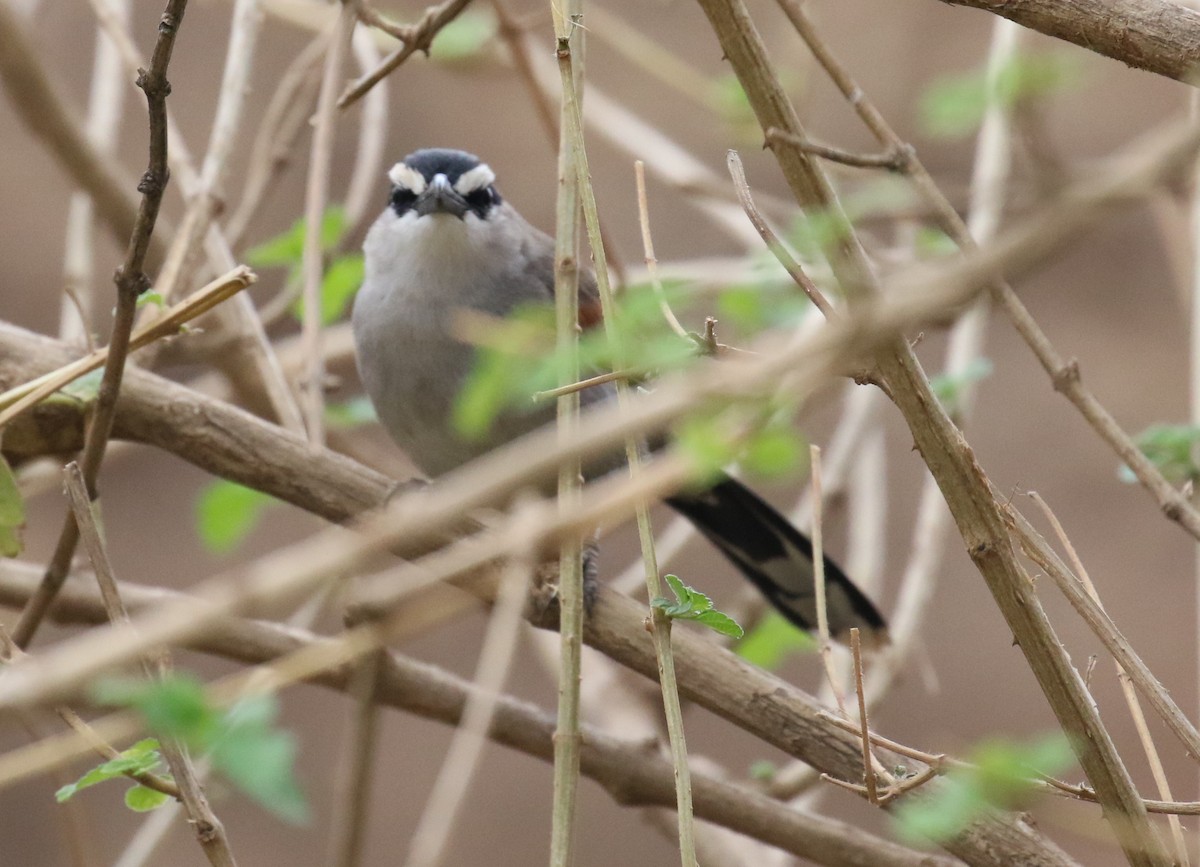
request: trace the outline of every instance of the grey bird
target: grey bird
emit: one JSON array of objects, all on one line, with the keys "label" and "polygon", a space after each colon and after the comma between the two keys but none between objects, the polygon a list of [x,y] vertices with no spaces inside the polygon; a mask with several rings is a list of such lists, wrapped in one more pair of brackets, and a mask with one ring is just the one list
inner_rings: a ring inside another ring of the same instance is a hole
[{"label": "grey bird", "polygon": [[[474,349],[451,335],[451,320],[464,308],[502,318],[521,306],[553,303],[554,240],[527,222],[497,191],[493,170],[471,153],[441,148],[416,150],[391,168],[389,204],[365,237],[365,279],[356,299],[352,316],[360,376],[385,429],[421,470],[434,478],[554,419],[553,404],[532,412],[503,412],[483,439],[460,436],[453,419],[456,397],[473,364]],[[723,477],[707,490],[679,493],[666,501],[690,520],[789,621],[809,631],[817,626],[812,543],[774,509],[735,478]],[[829,558],[824,558],[830,631],[843,639],[852,627],[861,628],[867,641],[886,641],[884,620],[874,605]],[[594,274],[580,269],[580,325],[587,327],[601,321]],[[612,398],[612,387],[594,387],[580,393],[585,407]]]}]

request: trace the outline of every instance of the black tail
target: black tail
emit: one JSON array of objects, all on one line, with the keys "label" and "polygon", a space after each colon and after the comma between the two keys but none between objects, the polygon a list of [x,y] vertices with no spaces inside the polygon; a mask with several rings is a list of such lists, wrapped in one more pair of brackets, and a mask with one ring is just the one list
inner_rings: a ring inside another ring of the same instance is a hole
[{"label": "black tail", "polygon": [[[690,520],[763,594],[789,621],[806,630],[816,630],[817,622],[812,546],[810,541],[777,511],[738,481],[726,477],[708,490],[691,493],[681,493],[666,500],[671,506]],[[824,557],[827,614],[830,633],[846,641],[853,626],[862,629],[864,643],[886,642],[886,624],[873,603],[860,591],[831,559]]]}]

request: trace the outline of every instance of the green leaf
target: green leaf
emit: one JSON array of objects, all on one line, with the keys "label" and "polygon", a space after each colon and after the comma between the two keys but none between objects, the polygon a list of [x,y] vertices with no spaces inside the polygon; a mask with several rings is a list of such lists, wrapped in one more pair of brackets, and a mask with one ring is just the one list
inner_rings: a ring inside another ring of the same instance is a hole
[{"label": "green leaf", "polygon": [[486,11],[469,10],[464,12],[439,31],[433,41],[430,51],[431,59],[439,62],[454,63],[475,59],[490,45],[497,31],[497,23],[494,15]]},{"label": "green leaf", "polygon": [[20,532],[26,521],[25,505],[15,475],[6,460],[0,455],[0,557],[18,557],[23,549]]},{"label": "green leaf", "polygon": [[308,818],[307,803],[294,777],[296,745],[292,734],[274,727],[279,705],[273,696],[256,696],[242,701],[229,710],[225,718],[225,730],[214,745],[212,755],[215,766],[241,790],[287,821],[299,824]]},{"label": "green leaf", "polygon": [[[1135,444],[1169,481],[1176,484],[1200,479],[1200,470],[1193,459],[1193,449],[1200,440],[1200,427],[1182,424],[1156,424],[1145,429],[1135,437]],[[1136,483],[1136,477],[1126,465],[1120,465],[1117,476],[1126,483]]]},{"label": "green leaf", "polygon": [[994,810],[1023,809],[1035,787],[1038,774],[1057,774],[1072,762],[1073,754],[1068,741],[1062,734],[1056,732],[1026,746],[1004,741],[989,741],[978,746],[969,758],[972,767],[954,769],[946,778],[943,786],[930,798],[902,801],[894,815],[899,835],[909,843],[924,840],[940,841],[955,836],[982,814]]},{"label": "green leaf", "polygon": [[325,419],[330,428],[351,429],[376,421],[377,417],[372,403],[367,395],[357,395],[342,402],[326,404],[325,411]]},{"label": "green leaf", "polygon": [[165,306],[165,300],[160,292],[152,291],[147,291],[138,296],[136,303],[136,308],[139,309],[149,304],[153,304],[161,308]]},{"label": "green leaf", "polygon": [[216,553],[228,553],[238,546],[258,524],[266,507],[276,501],[269,495],[227,480],[215,480],[202,490],[196,504],[196,526],[201,540],[207,549]]},{"label": "green leaf", "polygon": [[125,803],[128,808],[136,812],[149,812],[162,806],[170,800],[169,796],[163,793],[139,784],[127,790],[124,797]]},{"label": "green leaf", "polygon": [[62,400],[74,404],[91,404],[96,400],[104,371],[103,366],[80,376],[64,386],[53,394],[47,401]]},{"label": "green leaf", "polygon": [[[978,69],[964,74],[937,79],[927,90],[921,100],[922,123],[926,133],[933,136],[958,137],[972,133],[981,122],[989,102],[989,89],[986,70]],[[1079,68],[1073,57],[1063,54],[1019,54],[1000,70],[997,77],[993,98],[1000,107],[1010,109],[1019,103],[1031,101],[1072,85],[1079,80]]]},{"label": "green leaf", "polygon": [[664,578],[676,599],[674,603],[662,596],[651,601],[652,606],[661,610],[670,618],[694,621],[722,634],[736,638],[742,638],[743,630],[732,618],[714,608],[711,598],[681,581],[676,575],[668,574]]},{"label": "green leaf", "polygon": [[99,682],[94,691],[96,699],[101,704],[131,707],[139,711],[145,719],[148,727],[158,735],[180,739],[191,746],[203,749],[219,729],[220,715],[209,702],[202,682],[188,674],[175,674],[160,681],[151,682],[112,678]]},{"label": "green leaf", "polygon": [[720,611],[713,610],[700,612],[693,616],[687,618],[723,635],[736,639],[744,637],[744,629],[732,618]]},{"label": "green leaf", "polygon": [[735,459],[736,451],[725,434],[718,419],[711,417],[692,417],[684,420],[675,430],[675,444],[691,463],[690,469],[697,483],[711,482],[723,468]]},{"label": "green leaf", "polygon": [[748,770],[748,774],[751,779],[762,782],[768,782],[774,779],[779,770],[777,765],[773,762],[768,760],[758,760],[751,764]]},{"label": "green leaf", "polygon": [[962,371],[954,374],[944,373],[930,379],[930,388],[948,413],[953,416],[960,411],[960,404],[963,392],[968,386],[990,376],[993,370],[993,363],[988,358],[976,357],[971,360]]},{"label": "green leaf", "polygon": [[[302,261],[306,228],[306,221],[302,218],[286,231],[246,251],[245,258],[248,263],[259,268],[284,267],[299,267]],[[321,230],[321,244],[323,252],[332,249],[340,240],[346,229],[345,211],[337,206],[329,206],[323,215]]]},{"label": "green leaf", "polygon": [[161,763],[161,757],[158,751],[158,741],[152,737],[139,742],[132,747],[122,752],[119,757],[105,762],[88,771],[75,782],[61,787],[56,793],[56,800],[61,803],[67,800],[79,791],[114,778],[123,777],[130,773],[154,772]]},{"label": "green leaf", "polygon": [[776,424],[764,428],[753,435],[747,444],[740,463],[747,471],[763,477],[776,478],[793,473],[805,464],[805,441],[798,433],[789,427]]},{"label": "green leaf", "polygon": [[798,653],[811,653],[816,649],[817,643],[814,638],[788,621],[776,612],[770,611],[734,649],[735,653],[754,665],[769,671],[777,670],[788,656]]}]

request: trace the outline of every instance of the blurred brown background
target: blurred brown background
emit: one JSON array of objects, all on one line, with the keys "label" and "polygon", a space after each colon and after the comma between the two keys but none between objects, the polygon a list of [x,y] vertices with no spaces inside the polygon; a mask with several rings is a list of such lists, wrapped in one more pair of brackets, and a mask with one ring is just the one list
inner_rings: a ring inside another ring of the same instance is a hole
[{"label": "blurred brown background", "polygon": [[[1037,490],[1056,508],[1113,617],[1185,709],[1197,706],[1193,547],[1139,488],[1119,482],[1114,457],[1052,386],[1007,323],[995,319],[986,343],[995,371],[985,382],[967,435],[987,473],[1005,491]],[[1078,357],[1086,381],[1128,430],[1187,418],[1187,307],[1161,226],[1150,207],[1123,210],[1016,288],[1064,355]],[[872,720],[883,734],[934,752],[956,752],[988,736],[1025,737],[1052,729],[1054,719],[954,533],[927,624],[924,657]],[[921,95],[938,76],[982,68],[993,18],[927,0],[821,0],[809,4],[860,83],[962,206],[970,172],[973,140],[930,139],[916,120]],[[492,62],[445,64],[416,57],[391,79],[388,162],[420,146],[454,146],[480,153],[496,170],[502,191],[532,222],[548,230],[554,222],[554,156],[516,75]],[[180,587],[311,531],[317,520],[286,508],[277,510],[235,555],[214,558],[195,538],[193,504],[204,474],[170,456],[139,447],[114,454],[103,475],[105,519],[116,567],[124,580]],[[61,296],[64,222],[71,186],[61,170],[0,98],[0,261],[6,266],[0,317],[37,331],[56,334]],[[1038,108],[1049,145],[1072,173],[1187,107],[1188,88],[1029,34],[1028,49],[1067,53],[1078,63],[1078,83],[1048,97]],[[312,687],[287,692],[285,721],[301,741],[300,776],[316,817],[309,827],[291,828],[234,794],[215,798],[242,864],[323,864],[331,798],[350,703]],[[447,863],[513,866],[543,862],[549,840],[550,766],[490,747]],[[769,155],[635,68],[594,35],[588,53],[589,82],[675,139],[723,178],[725,149],[740,147],[756,190],[786,193]],[[451,734],[444,726],[387,712],[373,798],[366,864],[399,862]],[[192,0],[171,67],[172,104],[193,153],[202,153],[219,87],[231,5],[223,0]],[[852,149],[875,150],[868,134],[811,62],[773,3],[749,3],[779,65],[790,71],[805,123],[816,138]],[[677,860],[673,842],[584,782],[578,865],[669,864]],[[29,25],[61,92],[83,115],[91,67],[95,24],[86,3],[43,0],[30,4]],[[31,867],[65,864],[51,780],[0,790],[0,862]],[[603,6],[715,78],[728,72],[699,7],[684,0],[611,0]],[[743,251],[670,188],[651,178],[650,203],[658,256],[664,262]],[[608,145],[593,129],[589,151],[603,217],[624,262],[640,263],[631,155]],[[884,408],[889,450],[887,563],[905,563],[922,466],[897,415]],[[1057,802],[1036,810],[1044,830],[1090,865],[1121,863],[1091,807]],[[736,776],[760,758],[784,760],[701,710],[687,714],[689,749],[719,758]],[[310,36],[269,16],[256,60],[250,116],[260,115],[281,71]],[[476,613],[405,647],[405,652],[470,676],[484,619]],[[142,819],[122,808],[117,788],[100,787],[83,795],[102,863],[111,863]],[[1102,711],[1143,792],[1153,791],[1108,659],[1102,656],[1092,683]],[[301,215],[306,147],[302,141],[293,165],[248,233],[252,244],[287,228]],[[720,597],[732,597],[740,579],[699,542],[671,567]],[[51,493],[31,503],[28,557],[45,560],[64,504]],[[1052,589],[1042,586],[1056,628],[1079,665],[1099,647]],[[121,163],[133,178],[145,161],[144,102],[133,93],[122,126]],[[551,707],[554,686],[526,644],[510,686],[519,694]],[[1178,799],[1195,798],[1196,771],[1169,735],[1159,743]],[[833,814],[887,834],[884,818],[844,792],[832,791],[821,805]],[[547,54],[552,46],[547,5],[523,0],[512,5]],[[159,864],[200,865],[204,860],[180,821]],[[344,190],[355,146],[353,120],[342,125],[335,158],[334,197]],[[1018,211],[1045,193],[1019,151],[1012,196]],[[821,443],[837,416],[832,394],[803,417],[806,433]],[[142,50],[149,52],[161,3],[136,2],[133,15]],[[632,533],[620,532],[605,546],[605,573],[621,570],[634,552]],[[782,674],[810,691],[820,684],[813,660],[791,661]],[[931,332],[918,349],[928,370],[938,369],[944,341]],[[121,253],[101,234],[97,271],[106,276]],[[830,546],[842,556],[847,515],[834,513]],[[793,501],[799,480],[767,489],[782,505]],[[230,188],[235,191],[250,144],[248,135],[235,157]],[[398,19],[416,19],[422,3],[387,5]],[[277,270],[254,290],[259,301],[279,290]],[[225,663],[183,657],[205,674],[227,670]],[[169,191],[164,214],[177,223],[181,200]],[[22,742],[18,728],[0,732],[5,746]],[[935,692],[918,672],[925,664],[937,675]],[[885,570],[884,610],[896,576]],[[406,473],[398,454],[384,470]],[[849,187],[863,175],[837,171]]]}]

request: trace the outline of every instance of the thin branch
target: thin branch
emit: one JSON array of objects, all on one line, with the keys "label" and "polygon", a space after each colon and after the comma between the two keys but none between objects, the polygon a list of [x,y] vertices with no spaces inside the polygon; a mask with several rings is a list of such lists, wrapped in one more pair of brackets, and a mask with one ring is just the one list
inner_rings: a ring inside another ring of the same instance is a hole
[{"label": "thin branch", "polygon": [[[404,31],[406,40],[402,46],[391,53],[373,70],[353,82],[338,99],[336,107],[344,109],[351,105],[418,51],[428,52],[434,38],[440,30],[456,18],[472,0],[445,0],[441,4],[427,8],[420,21]],[[375,20],[362,19],[368,24],[375,24]]]},{"label": "thin branch", "polygon": [[379,708],[376,699],[384,651],[363,656],[347,686],[347,692],[354,701],[352,722],[344,744],[350,760],[345,763],[346,770],[339,785],[340,795],[335,799],[336,811],[329,863],[338,867],[358,867],[362,859],[367,816],[376,754]]},{"label": "thin branch", "polygon": [[[72,193],[65,236],[64,289],[63,309],[60,319],[60,334],[64,339],[86,341],[91,349],[93,317],[95,306],[95,203],[86,189]],[[86,134],[100,156],[112,157],[124,107],[127,83],[124,79],[118,51],[110,37],[99,29],[96,34],[86,128]],[[118,6],[118,13],[128,23],[130,3],[124,0]]]},{"label": "thin branch", "polygon": [[689,334],[675,315],[666,297],[657,269],[658,262],[655,255],[649,219],[645,179],[645,163],[638,159],[634,164],[639,217],[645,264],[653,290],[658,298],[660,309],[667,323],[676,334],[686,339],[690,339]]},{"label": "thin branch", "polygon": [[[527,549],[508,563],[499,584],[498,595],[480,651],[472,691],[466,702],[461,720],[412,839],[405,867],[433,867],[444,862],[447,846],[453,834],[472,780],[478,768],[488,732],[494,719],[497,705],[510,674],[529,586],[537,562],[532,551]],[[527,537],[528,531],[517,528],[517,532]]]},{"label": "thin branch", "polygon": [[[561,540],[558,552],[559,643],[558,692],[554,749],[550,853],[550,867],[568,867],[574,862],[575,824],[581,746],[580,715],[585,567],[581,538],[569,536]],[[555,211],[554,284],[556,351],[560,358],[559,385],[564,386],[580,380],[579,331],[579,250],[581,185],[575,162],[580,156],[568,132],[568,98],[575,92],[567,86],[575,74],[570,65],[570,49],[580,45],[584,34],[570,15],[582,9],[582,0],[571,0],[568,8],[561,2],[551,4],[555,35],[560,42],[558,65],[562,89],[559,112],[556,170],[558,186]],[[579,507],[582,462],[574,456],[557,466],[557,499],[561,511]],[[555,430],[559,443],[577,438],[580,427],[580,397],[575,391],[557,398]]]},{"label": "thin branch", "polygon": [[[563,93],[563,131],[570,150],[595,269],[596,282],[604,316],[604,326],[617,368],[626,367],[620,336],[617,332],[615,304],[611,290],[594,191],[591,185],[581,106],[581,73],[576,56],[583,42],[572,38],[580,23],[579,15],[564,18],[556,14],[555,25]],[[667,726],[669,746],[675,773],[679,846],[683,867],[695,867],[697,862],[689,764],[671,640],[672,622],[662,609],[651,606],[650,623]],[[648,598],[654,600],[662,595],[661,582],[654,546],[654,536],[646,501],[634,505],[643,560]],[[625,456],[631,484],[641,481],[641,442],[632,436],[625,439]],[[624,381],[617,381],[616,388],[618,412],[629,408],[629,387]]]},{"label": "thin branch", "polygon": [[767,144],[783,144],[830,161],[854,167],[867,168],[882,168],[895,172],[904,172],[912,155],[910,145],[904,150],[893,149],[880,154],[860,154],[817,143],[776,128],[769,128],[765,133]]},{"label": "thin branch", "polygon": [[[236,863],[223,825],[211,808],[201,785],[195,768],[185,746],[171,739],[161,739],[159,747],[177,787],[175,796],[182,800],[198,842],[213,867],[236,867]],[[128,627],[131,622],[108,557],[106,547],[95,518],[96,502],[90,497],[82,470],[76,462],[70,462],[64,470],[65,486],[71,509],[94,570],[108,617],[111,624]],[[147,679],[153,681],[167,675],[171,669],[168,655],[165,651],[157,653],[155,660],[148,654],[142,659],[142,667]]]},{"label": "thin branch", "polygon": [[324,216],[328,201],[336,118],[335,93],[342,75],[342,70],[357,19],[357,5],[344,1],[328,47],[319,97],[305,193],[305,225],[302,269],[304,278],[302,337],[306,362],[302,383],[302,406],[309,441],[316,447],[324,443],[324,410],[325,366],[321,351],[322,303],[321,293],[324,259],[322,241]]},{"label": "thin branch", "polygon": [[838,313],[783,245],[761,215],[753,202],[740,157],[734,149],[727,152],[727,166],[733,180],[735,192],[748,218],[770,251],[805,294],[821,312],[828,321],[837,317]]},{"label": "thin branch", "polygon": [[[1118,680],[1148,762],[1154,780],[1160,796],[1165,801],[1174,801],[1159,754],[1148,728],[1136,691],[1128,674],[1118,661],[1116,668]],[[1044,498],[1036,492],[1030,491],[1029,495],[1041,510],[1062,546],[1077,577],[1092,600],[1103,610],[1098,593],[1082,561],[1057,517]],[[1181,824],[1175,815],[1168,819],[1175,848],[1175,857],[1183,867],[1187,867],[1189,861]]]},{"label": "thin branch", "polygon": [[[136,314],[138,297],[149,287],[149,280],[143,270],[168,178],[166,98],[171,91],[166,75],[174,47],[176,35],[186,10],[187,0],[167,0],[166,8],[159,21],[158,36],[148,70],[140,74],[137,84],[145,93],[148,106],[150,134],[148,168],[137,185],[142,197],[124,261],[116,273],[117,305],[108,348],[108,356],[80,462],[90,499],[98,497],[97,479],[112,427]],[[29,645],[51,601],[68,573],[78,540],[78,530],[72,515],[67,513],[54,554],[43,579],[44,591],[22,614],[13,631],[13,639],[22,649]]]},{"label": "thin branch", "polygon": [[868,801],[874,805],[879,802],[879,798],[869,735],[870,730],[863,679],[863,675],[860,634],[858,628],[851,628],[851,650],[853,655],[855,688],[857,698],[859,722],[861,735],[865,785]]}]

